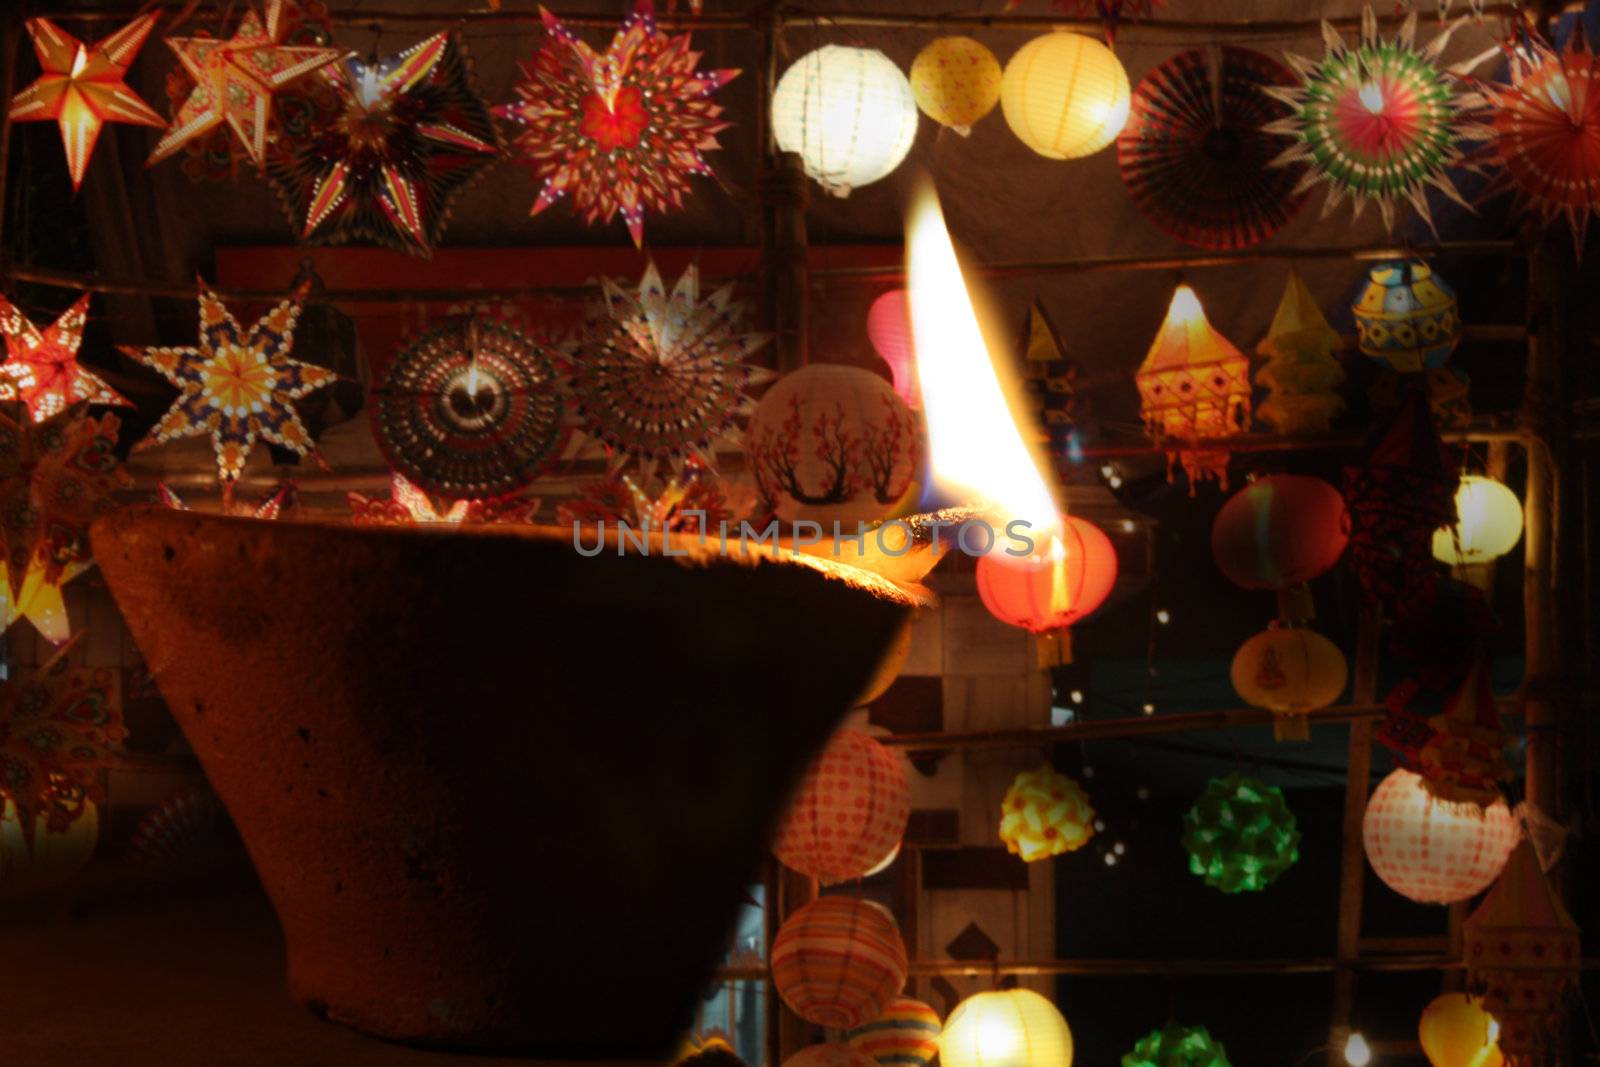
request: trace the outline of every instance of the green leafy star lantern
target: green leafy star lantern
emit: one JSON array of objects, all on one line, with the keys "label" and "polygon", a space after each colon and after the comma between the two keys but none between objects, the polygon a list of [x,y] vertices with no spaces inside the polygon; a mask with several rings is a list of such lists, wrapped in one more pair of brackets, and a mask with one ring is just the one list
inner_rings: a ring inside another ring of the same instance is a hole
[{"label": "green leafy star lantern", "polygon": [[1122,1056],[1121,1067],[1231,1067],[1223,1046],[1212,1038],[1205,1027],[1187,1027],[1170,1020],[1163,1028],[1153,1031],[1137,1042],[1132,1051]]},{"label": "green leafy star lantern", "polygon": [[1279,789],[1238,773],[1212,781],[1184,817],[1183,845],[1190,855],[1190,870],[1211,885],[1227,893],[1263,890],[1297,861],[1300,833]]}]

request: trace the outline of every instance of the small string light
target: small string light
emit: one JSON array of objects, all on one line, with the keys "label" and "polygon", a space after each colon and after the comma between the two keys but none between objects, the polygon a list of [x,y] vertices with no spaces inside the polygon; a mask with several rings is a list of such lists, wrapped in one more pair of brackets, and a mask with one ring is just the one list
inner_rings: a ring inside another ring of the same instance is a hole
[{"label": "small string light", "polygon": [[1113,867],[1117,864],[1118,860],[1117,856],[1113,853],[1108,852],[1104,856],[1104,862],[1109,867]]},{"label": "small string light", "polygon": [[1102,466],[1100,471],[1103,478],[1110,479],[1116,476],[1116,468],[1109,463]]},{"label": "small string light", "polygon": [[1070,693],[1070,700],[1075,704],[1082,704],[1084,701],[1084,695],[1082,691],[1078,689],[1073,689]]},{"label": "small string light", "polygon": [[1148,800],[1150,796],[1150,789],[1146,786],[1140,786],[1136,791],[1136,798],[1142,801]]},{"label": "small string light", "polygon": [[1170,623],[1171,619],[1171,614],[1167,609],[1163,608],[1156,611],[1155,616],[1157,622],[1162,625],[1166,625]]},{"label": "small string light", "polygon": [[1137,524],[1131,519],[1124,519],[1121,523],[1121,529],[1126,533],[1134,533],[1137,529]]},{"label": "small string light", "polygon": [[1343,1055],[1346,1063],[1351,1067],[1368,1067],[1373,1058],[1371,1049],[1365,1038],[1358,1030],[1350,1034],[1345,1043],[1343,1050]]},{"label": "small string light", "polygon": [[1096,819],[1094,822],[1094,827],[1097,832],[1104,832],[1106,825],[1103,819]]},{"label": "small string light", "polygon": [[1155,705],[1152,703],[1147,703],[1143,705],[1143,714],[1147,716],[1152,716],[1155,712]]},{"label": "small string light", "polygon": [[1109,478],[1107,483],[1112,490],[1121,488],[1123,482],[1120,476],[1113,475],[1113,476]]},{"label": "small string light", "polygon": [[1125,853],[1126,849],[1124,842],[1118,841],[1112,845],[1112,850],[1117,856],[1121,856]]},{"label": "small string light", "polygon": [[1095,772],[1093,766],[1085,765],[1082,769],[1082,776],[1086,779],[1090,779],[1094,777]]}]

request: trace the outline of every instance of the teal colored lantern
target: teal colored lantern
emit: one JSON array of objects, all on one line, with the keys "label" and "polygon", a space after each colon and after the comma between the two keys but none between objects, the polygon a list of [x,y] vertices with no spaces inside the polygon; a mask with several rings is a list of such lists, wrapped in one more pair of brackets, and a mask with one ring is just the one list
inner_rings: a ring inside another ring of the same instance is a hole
[{"label": "teal colored lantern", "polygon": [[1227,894],[1264,889],[1297,861],[1299,834],[1296,822],[1279,789],[1238,773],[1222,778],[1214,778],[1184,817],[1183,845],[1190,854],[1190,870]]},{"label": "teal colored lantern", "polygon": [[1461,339],[1461,323],[1455,291],[1422,260],[1383,262],[1373,267],[1353,306],[1360,351],[1404,374],[1439,367],[1448,360]]},{"label": "teal colored lantern", "polygon": [[1163,1028],[1152,1032],[1138,1042],[1131,1051],[1121,1057],[1121,1067],[1231,1067],[1223,1046],[1212,1038],[1205,1027],[1185,1027],[1172,1020]]}]

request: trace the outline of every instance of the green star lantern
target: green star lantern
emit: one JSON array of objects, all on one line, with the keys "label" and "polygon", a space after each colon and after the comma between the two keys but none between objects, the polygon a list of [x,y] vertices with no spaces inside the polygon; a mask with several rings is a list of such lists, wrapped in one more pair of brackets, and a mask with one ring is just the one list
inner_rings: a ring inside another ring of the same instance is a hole
[{"label": "green star lantern", "polygon": [[1227,893],[1264,889],[1297,861],[1299,834],[1295,819],[1278,789],[1238,773],[1211,782],[1184,817],[1183,845],[1190,854],[1190,870],[1211,885]]},{"label": "green star lantern", "polygon": [[1132,1051],[1122,1056],[1121,1067],[1231,1067],[1223,1046],[1212,1038],[1205,1027],[1185,1027],[1171,1020],[1163,1028],[1153,1031],[1136,1043]]}]

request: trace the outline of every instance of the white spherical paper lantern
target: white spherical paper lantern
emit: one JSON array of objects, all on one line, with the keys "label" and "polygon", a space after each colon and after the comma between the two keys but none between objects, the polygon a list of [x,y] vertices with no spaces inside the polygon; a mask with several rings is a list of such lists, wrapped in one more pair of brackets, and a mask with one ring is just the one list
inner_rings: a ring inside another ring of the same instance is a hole
[{"label": "white spherical paper lantern", "polygon": [[877,50],[828,45],[800,57],[780,78],[772,99],[772,131],[781,150],[800,154],[807,174],[831,193],[839,196],[886,177],[905,159],[916,137],[919,112],[908,78],[887,56]]}]

